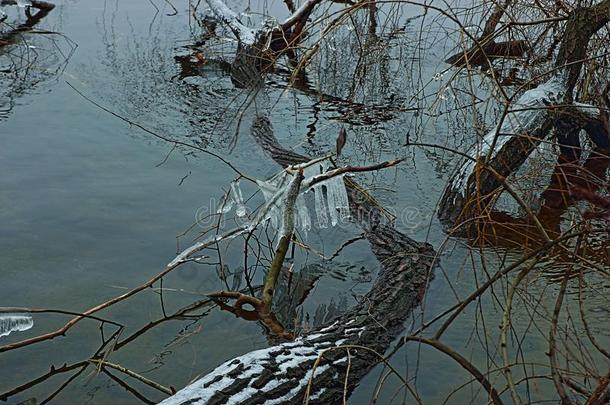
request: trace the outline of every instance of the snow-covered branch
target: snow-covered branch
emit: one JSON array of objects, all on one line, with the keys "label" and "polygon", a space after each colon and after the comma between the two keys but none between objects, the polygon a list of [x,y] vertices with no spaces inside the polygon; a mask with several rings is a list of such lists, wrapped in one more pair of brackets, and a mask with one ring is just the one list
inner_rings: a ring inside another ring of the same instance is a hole
[{"label": "snow-covered branch", "polygon": [[216,17],[217,18],[228,26],[236,37],[238,41],[246,45],[252,45],[256,42],[257,31],[243,24],[240,20],[238,15],[221,0],[205,0]]}]

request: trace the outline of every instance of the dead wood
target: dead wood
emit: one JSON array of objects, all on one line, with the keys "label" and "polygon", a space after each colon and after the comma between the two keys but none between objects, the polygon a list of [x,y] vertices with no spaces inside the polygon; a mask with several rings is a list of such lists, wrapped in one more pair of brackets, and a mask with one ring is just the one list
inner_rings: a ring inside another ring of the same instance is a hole
[{"label": "dead wood", "polygon": [[[416,242],[382,221],[383,215],[358,189],[347,183],[352,218],[367,218],[361,223],[365,230],[365,236],[380,264],[380,271],[371,289],[354,307],[330,322],[314,329],[294,341],[252,352],[228,361],[210,373],[166,400],[162,404],[221,404],[235,401],[244,404],[262,404],[273,400],[283,404],[299,403],[307,399],[312,404],[340,403],[345,395],[349,395],[369,371],[382,360],[380,356],[404,328],[404,323],[416,306],[420,303],[432,274],[435,252],[429,244]],[[272,128],[266,117],[257,117],[252,133],[259,144],[275,161],[284,166],[311,159],[281,147],[272,132]]]}]

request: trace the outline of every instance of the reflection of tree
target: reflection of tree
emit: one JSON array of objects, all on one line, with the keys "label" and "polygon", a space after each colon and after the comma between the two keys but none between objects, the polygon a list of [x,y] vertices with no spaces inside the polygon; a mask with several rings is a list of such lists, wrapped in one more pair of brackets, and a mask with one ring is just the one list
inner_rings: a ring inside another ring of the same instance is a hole
[{"label": "reflection of tree", "polygon": [[[26,20],[20,23],[9,21],[8,17],[0,22],[0,120],[7,117],[14,107],[18,98],[31,91],[44,82],[54,78],[62,71],[76,47],[69,39],[56,32],[36,29],[37,25],[49,15],[55,6],[49,2],[33,0],[30,5],[24,8]],[[2,0],[2,5],[17,5],[15,0]],[[66,53],[63,45],[56,38],[61,37],[68,48]],[[45,46],[37,46],[43,42]]]},{"label": "reflection of tree", "polygon": [[[596,193],[605,189],[608,181],[607,176],[607,171],[610,166],[610,158],[607,150],[599,149],[594,149],[582,165],[576,160],[570,158],[564,154],[560,155],[552,175],[550,183],[542,193],[543,203],[535,214],[546,231],[548,236],[554,239],[562,234],[561,225],[567,220],[564,216],[571,207],[575,207],[579,201],[587,201],[580,190],[585,190],[590,193]],[[545,238],[528,215],[516,216],[503,212],[494,210],[489,212],[486,220],[475,233],[468,234],[475,244],[480,243],[495,246],[537,249],[544,245]],[[593,244],[583,241],[580,249],[575,253],[590,258],[605,264],[610,264],[610,253],[605,243],[598,243]]]},{"label": "reflection of tree", "polygon": [[[137,122],[145,122],[152,129],[169,133],[181,132],[193,142],[217,148],[227,148],[226,139],[235,137],[240,120],[244,117],[244,129],[254,110],[270,109],[273,122],[277,118],[286,124],[285,115],[301,115],[312,121],[310,110],[318,110],[333,127],[345,124],[358,126],[360,131],[378,136],[387,136],[382,124],[397,119],[400,115],[418,109],[409,107],[407,88],[411,83],[407,77],[399,76],[400,68],[410,43],[405,28],[383,27],[363,50],[353,33],[362,23],[356,15],[353,22],[345,23],[335,36],[329,38],[320,51],[321,65],[326,64],[325,60],[333,58],[335,62],[293,78],[289,61],[279,61],[266,76],[264,88],[255,91],[235,88],[231,82],[231,58],[235,51],[235,43],[223,38],[218,22],[208,17],[198,18],[200,32],[189,32],[192,40],[178,47],[171,37],[184,36],[184,30],[163,30],[163,16],[152,22],[145,36],[134,33],[126,38],[118,38],[115,32],[121,14],[114,10],[107,10],[100,25],[105,50],[98,60],[106,67],[112,81],[102,88],[100,96],[113,102],[117,111]],[[310,143],[318,141],[324,146],[326,132],[334,139],[335,128],[328,129],[327,124],[320,128],[312,129]],[[287,94],[297,102],[283,102]],[[354,65],[354,54],[358,55],[358,63]],[[126,46],[121,45],[120,40],[127,40]],[[351,141],[359,142],[360,136]],[[351,77],[360,78],[354,82]]]}]

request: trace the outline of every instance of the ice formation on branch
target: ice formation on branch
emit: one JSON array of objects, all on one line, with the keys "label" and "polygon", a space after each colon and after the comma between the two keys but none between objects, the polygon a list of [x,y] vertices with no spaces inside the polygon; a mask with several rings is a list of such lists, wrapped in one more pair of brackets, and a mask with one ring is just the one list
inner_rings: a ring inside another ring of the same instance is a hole
[{"label": "ice formation on branch", "polygon": [[343,179],[343,175],[338,175],[311,185],[315,177],[324,174],[331,167],[327,159],[321,160],[317,159],[294,167],[289,171],[284,170],[266,181],[256,180],[266,202],[266,213],[263,220],[270,220],[272,225],[276,229],[285,229],[284,218],[289,187],[295,176],[294,171],[303,168],[304,176],[299,194],[296,200],[294,214],[296,218],[295,223],[298,228],[305,232],[309,231],[313,223],[306,203],[308,194],[313,193],[315,213],[318,228],[328,228],[329,218],[331,226],[336,226],[340,221],[349,217],[349,203],[347,193]]},{"label": "ice formation on branch", "polygon": [[236,207],[236,214],[239,218],[246,216],[247,212],[246,206],[244,202],[242,192],[238,180],[231,183],[232,196]]},{"label": "ice formation on branch", "polygon": [[0,337],[9,335],[11,333],[17,331],[25,331],[33,327],[33,320],[31,316],[22,314],[0,314]]},{"label": "ice formation on branch", "polygon": [[[327,157],[317,159],[298,165],[292,166],[278,173],[267,180],[255,180],[265,200],[265,204],[260,208],[254,217],[250,220],[247,214],[247,207],[243,199],[243,194],[238,181],[231,182],[231,192],[224,196],[217,210],[217,214],[227,214],[234,206],[236,217],[241,218],[241,225],[237,228],[230,232],[230,236],[214,236],[189,248],[173,261],[170,265],[186,258],[192,251],[227,238],[232,238],[255,229],[256,227],[269,221],[272,227],[283,235],[293,232],[294,228],[298,228],[306,234],[312,227],[313,222],[307,202],[313,192],[316,224],[319,228],[326,228],[330,225],[335,226],[342,220],[349,218],[350,212],[347,192],[344,181],[344,174],[329,175],[330,164]],[[303,177],[299,188],[295,187],[297,174],[302,169]],[[317,176],[329,177],[322,179]]]}]

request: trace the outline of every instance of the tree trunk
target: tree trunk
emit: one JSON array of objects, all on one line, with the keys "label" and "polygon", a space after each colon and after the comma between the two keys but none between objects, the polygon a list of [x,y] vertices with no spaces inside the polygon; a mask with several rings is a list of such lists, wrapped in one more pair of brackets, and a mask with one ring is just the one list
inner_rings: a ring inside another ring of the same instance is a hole
[{"label": "tree trunk", "polygon": [[[354,390],[364,376],[381,361],[380,356],[404,328],[404,322],[422,299],[432,275],[435,252],[431,245],[414,241],[382,221],[377,207],[373,205],[353,187],[348,187],[352,217],[364,219],[365,236],[382,267],[371,289],[357,304],[342,315],[291,342],[251,352],[226,362],[207,375],[161,403],[165,405],[192,404],[290,404],[301,403],[307,394],[311,404],[338,404]],[[271,125],[266,117],[257,117],[252,129],[253,136],[274,160],[284,166],[310,160],[308,158],[281,147],[272,132]]]}]

